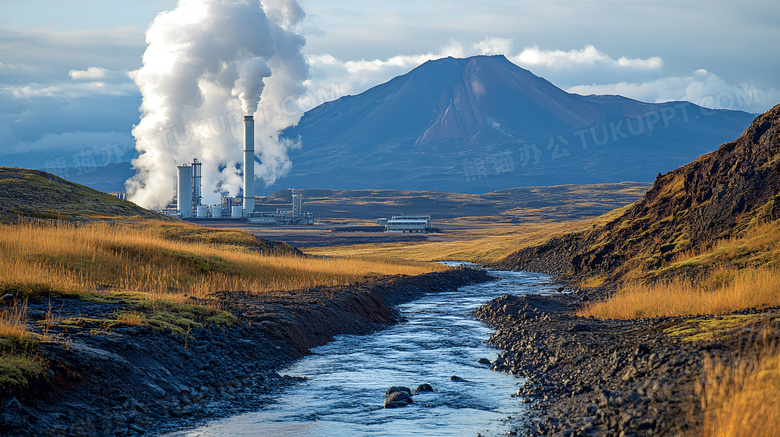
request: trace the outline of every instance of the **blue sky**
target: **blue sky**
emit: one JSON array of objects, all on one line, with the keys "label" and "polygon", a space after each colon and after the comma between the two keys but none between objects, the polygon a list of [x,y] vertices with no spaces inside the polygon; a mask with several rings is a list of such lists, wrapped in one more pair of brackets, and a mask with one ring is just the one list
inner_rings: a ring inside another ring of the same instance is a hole
[{"label": "blue sky", "polygon": [[[307,17],[299,31],[306,37],[311,76],[306,85],[312,90],[327,90],[315,95],[336,97],[361,91],[407,71],[427,59],[449,55],[500,54],[569,91],[583,93],[616,93],[651,102],[684,99],[708,106],[761,112],[780,102],[780,3],[775,0],[723,1],[652,1],[598,0],[589,2],[564,0],[466,2],[459,0],[440,1],[302,0]],[[73,163],[75,153],[118,145],[125,153],[97,156],[98,164],[129,159],[133,154],[132,126],[138,123],[141,95],[128,73],[141,67],[141,57],[146,47],[144,31],[158,13],[176,6],[173,0],[0,0],[0,164],[41,168],[62,162]]]}]

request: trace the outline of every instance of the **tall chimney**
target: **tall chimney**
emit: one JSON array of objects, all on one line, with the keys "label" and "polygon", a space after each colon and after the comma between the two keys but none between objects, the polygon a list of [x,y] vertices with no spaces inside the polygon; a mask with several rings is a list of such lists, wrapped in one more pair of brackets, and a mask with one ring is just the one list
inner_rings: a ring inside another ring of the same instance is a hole
[{"label": "tall chimney", "polygon": [[254,189],[254,121],[253,116],[249,115],[244,117],[245,129],[244,154],[244,192],[243,207],[245,217],[249,217],[254,211],[255,206]]}]

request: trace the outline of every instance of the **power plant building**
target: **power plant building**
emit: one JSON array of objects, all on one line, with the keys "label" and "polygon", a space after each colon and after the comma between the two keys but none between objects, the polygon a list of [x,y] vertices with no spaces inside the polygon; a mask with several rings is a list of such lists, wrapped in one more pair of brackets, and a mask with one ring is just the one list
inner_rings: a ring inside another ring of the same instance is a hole
[{"label": "power plant building", "polygon": [[202,163],[195,158],[191,164],[178,166],[178,178],[176,207],[181,218],[188,219],[192,218],[203,219],[210,218],[217,219],[228,218],[248,220],[253,223],[275,225],[314,225],[313,213],[303,212],[303,195],[296,190],[292,190],[292,210],[278,210],[274,212],[255,212],[254,179],[254,117],[248,114],[244,119],[243,195],[237,198],[223,197],[221,204],[212,206],[202,206]]},{"label": "power plant building", "polygon": [[424,216],[394,216],[386,222],[386,226],[385,231],[395,233],[425,233],[431,231],[431,222],[429,214]]}]

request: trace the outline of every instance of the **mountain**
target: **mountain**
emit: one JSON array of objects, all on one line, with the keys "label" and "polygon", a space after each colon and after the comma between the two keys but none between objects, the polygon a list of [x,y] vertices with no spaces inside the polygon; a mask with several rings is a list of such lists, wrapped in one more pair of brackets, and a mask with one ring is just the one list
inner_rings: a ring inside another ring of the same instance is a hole
[{"label": "mountain", "polygon": [[21,217],[51,220],[84,220],[114,218],[136,218],[168,220],[166,216],[145,209],[132,203],[78,184],[73,183],[43,171],[8,167],[0,167],[0,202],[3,206],[0,212],[0,222],[14,221]]},{"label": "mountain", "polygon": [[356,95],[344,97],[309,110],[297,125],[282,132],[286,138],[301,138],[302,148],[290,152],[294,169],[266,192],[288,187],[345,189],[362,188],[384,188],[478,193],[522,186],[605,183],[629,180],[651,182],[657,173],[670,170],[711,150],[711,146],[735,137],[750,123],[752,116],[740,111],[709,110],[687,102],[645,103],[618,96],[583,96],[566,92],[499,55],[460,59],[450,58],[428,61],[410,72]]},{"label": "mountain", "polygon": [[[511,255],[500,263],[504,268],[529,268],[571,275],[600,273],[614,279],[636,276],[644,277],[669,275],[692,269],[714,267],[721,261],[739,265],[778,265],[780,258],[779,233],[780,221],[780,104],[756,118],[740,137],[682,167],[657,177],[653,186],[642,199],[631,206],[618,218],[599,229],[552,239],[542,246],[525,249]],[[745,243],[734,243],[735,250],[726,250],[723,242],[727,238],[746,237]]]}]

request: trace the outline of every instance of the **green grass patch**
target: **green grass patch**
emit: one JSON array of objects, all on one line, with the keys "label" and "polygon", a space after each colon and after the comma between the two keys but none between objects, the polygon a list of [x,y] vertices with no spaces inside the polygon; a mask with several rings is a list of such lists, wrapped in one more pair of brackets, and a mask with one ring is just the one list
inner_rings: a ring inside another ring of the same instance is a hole
[{"label": "green grass patch", "polygon": [[205,321],[205,324],[220,327],[229,327],[238,325],[240,322],[238,318],[234,315],[225,311],[223,311],[218,314],[207,318]]},{"label": "green grass patch", "polygon": [[159,331],[169,330],[180,336],[185,336],[189,330],[197,329],[211,326],[222,327],[228,327],[240,324],[239,319],[231,313],[214,309],[206,306],[182,304],[163,300],[159,300],[151,302],[142,302],[135,306],[138,311],[134,313],[136,315],[132,324],[147,326]]},{"label": "green grass patch", "polygon": [[7,388],[12,390],[27,387],[33,381],[41,377],[44,373],[45,368],[40,357],[23,354],[5,353],[0,356],[0,387]]},{"label": "green grass patch", "polygon": [[733,334],[733,330],[753,324],[755,316],[747,315],[731,315],[729,316],[704,319],[697,319],[689,320],[664,330],[664,334],[671,337],[678,337],[683,341],[689,342],[694,341],[701,341],[726,338]]},{"label": "green grass patch", "polygon": [[29,281],[28,282],[12,281],[7,282],[0,282],[0,295],[11,294],[18,300],[41,300],[50,297],[63,297],[65,298],[78,296],[76,292],[71,290],[64,290],[56,289],[48,284]]}]

